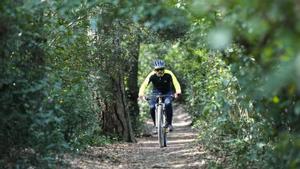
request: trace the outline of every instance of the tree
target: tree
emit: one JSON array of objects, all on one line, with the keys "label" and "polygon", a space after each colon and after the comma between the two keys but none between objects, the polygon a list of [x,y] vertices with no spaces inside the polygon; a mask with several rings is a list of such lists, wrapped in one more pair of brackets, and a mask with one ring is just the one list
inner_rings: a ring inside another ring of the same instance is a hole
[{"label": "tree", "polygon": [[141,43],[139,28],[133,27],[130,29],[134,29],[131,32],[132,39],[131,44],[129,47],[129,64],[127,74],[128,78],[126,84],[127,82],[127,90],[126,90],[128,102],[128,109],[130,113],[132,121],[133,128],[135,132],[138,127],[139,123],[139,115],[138,96],[138,88],[139,90],[138,83],[138,65],[140,49],[140,41]]},{"label": "tree", "polygon": [[101,60],[100,66],[102,64],[101,70],[105,71],[106,78],[106,82],[101,84],[104,85],[107,90],[104,95],[102,93],[100,99],[102,109],[101,113],[102,119],[102,129],[104,133],[111,135],[116,135],[121,137],[125,141],[131,142],[135,142],[130,116],[129,109],[128,111],[125,89],[125,74],[128,63],[128,61],[125,57],[125,52],[122,48],[121,44],[123,39],[122,28],[122,21],[115,19],[116,20],[106,23],[110,25],[110,29],[99,29],[103,31],[103,34],[99,34],[101,40],[109,41],[113,44],[106,43],[104,44],[99,41],[99,47],[106,49],[106,55],[99,56]]}]

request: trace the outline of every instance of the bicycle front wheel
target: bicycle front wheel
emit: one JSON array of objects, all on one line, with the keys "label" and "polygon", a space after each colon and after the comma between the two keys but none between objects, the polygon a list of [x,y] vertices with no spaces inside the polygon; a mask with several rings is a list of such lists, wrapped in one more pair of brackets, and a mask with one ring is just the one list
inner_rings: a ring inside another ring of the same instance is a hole
[{"label": "bicycle front wheel", "polygon": [[161,105],[159,105],[157,111],[158,111],[157,113],[158,129],[158,138],[159,144],[161,148],[164,147],[166,147],[167,144],[166,139],[166,129],[163,124],[164,122],[163,110],[163,106]]}]

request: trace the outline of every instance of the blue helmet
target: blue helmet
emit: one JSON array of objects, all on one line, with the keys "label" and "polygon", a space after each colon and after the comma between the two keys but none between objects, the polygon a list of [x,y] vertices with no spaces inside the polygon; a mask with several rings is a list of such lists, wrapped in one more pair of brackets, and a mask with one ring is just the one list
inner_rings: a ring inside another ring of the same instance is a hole
[{"label": "blue helmet", "polygon": [[153,63],[154,70],[155,69],[160,69],[165,68],[165,62],[162,60],[155,60]]}]

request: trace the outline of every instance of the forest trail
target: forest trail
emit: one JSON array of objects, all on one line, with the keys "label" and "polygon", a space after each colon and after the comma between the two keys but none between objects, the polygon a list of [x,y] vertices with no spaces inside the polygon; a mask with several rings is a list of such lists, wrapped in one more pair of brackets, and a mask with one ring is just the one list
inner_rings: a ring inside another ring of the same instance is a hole
[{"label": "forest trail", "polygon": [[[155,168],[168,168],[191,169],[206,168],[207,165],[205,160],[206,154],[195,142],[197,135],[195,131],[191,128],[191,117],[184,111],[183,107],[179,105],[180,106],[174,106],[174,116],[173,121],[174,131],[168,134],[168,146],[164,148],[159,148],[156,134],[148,137],[137,138],[137,143],[122,143],[110,145],[103,147],[91,147],[86,151],[77,156],[70,159],[70,168],[83,169],[132,169]],[[152,125],[151,121],[147,121],[145,126],[151,127]]]}]

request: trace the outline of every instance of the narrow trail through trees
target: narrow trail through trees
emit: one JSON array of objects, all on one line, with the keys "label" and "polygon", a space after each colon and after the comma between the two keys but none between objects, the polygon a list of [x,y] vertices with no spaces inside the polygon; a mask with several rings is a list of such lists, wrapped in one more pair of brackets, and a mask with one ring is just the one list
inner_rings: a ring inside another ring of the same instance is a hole
[{"label": "narrow trail through trees", "polygon": [[[205,162],[206,155],[205,151],[200,148],[195,142],[197,135],[195,131],[191,128],[191,120],[189,115],[184,111],[183,107],[179,105],[180,106],[174,106],[174,131],[168,134],[168,147],[164,148],[159,148],[156,135],[148,137],[137,138],[138,143],[123,143],[110,145],[103,147],[90,147],[87,151],[76,157],[70,160],[71,168],[85,169],[92,168],[106,169],[111,168],[122,169],[159,168],[182,168],[186,169],[193,168],[206,168],[206,160]],[[150,127],[152,125],[149,120],[146,125]]]}]

